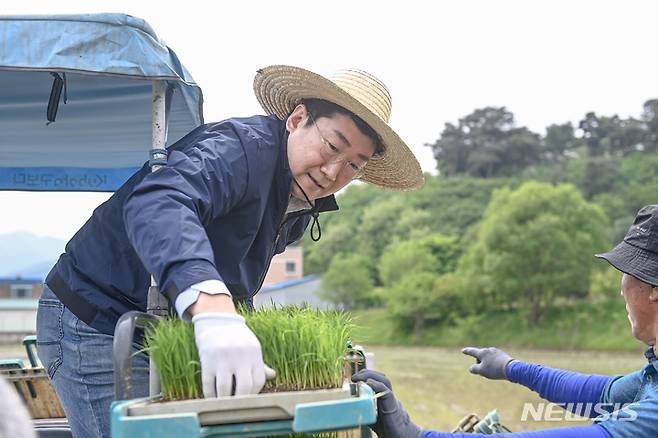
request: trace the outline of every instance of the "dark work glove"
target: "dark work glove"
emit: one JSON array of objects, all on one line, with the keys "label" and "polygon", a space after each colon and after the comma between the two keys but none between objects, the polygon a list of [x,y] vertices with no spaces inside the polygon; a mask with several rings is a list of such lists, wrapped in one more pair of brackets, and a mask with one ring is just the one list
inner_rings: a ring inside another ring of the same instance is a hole
[{"label": "dark work glove", "polygon": [[474,357],[477,362],[469,367],[469,371],[474,374],[480,375],[487,378],[497,380],[507,380],[506,368],[508,364],[514,360],[513,358],[503,351],[495,347],[481,348],[469,347],[462,349],[462,353]]},{"label": "dark work glove", "polygon": [[371,370],[363,370],[351,376],[354,382],[364,382],[372,388],[377,393],[386,393],[377,399],[378,414],[376,423],[370,426],[379,438],[419,438],[422,432],[420,428],[411,421],[408,414],[393,394],[391,382],[383,373]]}]

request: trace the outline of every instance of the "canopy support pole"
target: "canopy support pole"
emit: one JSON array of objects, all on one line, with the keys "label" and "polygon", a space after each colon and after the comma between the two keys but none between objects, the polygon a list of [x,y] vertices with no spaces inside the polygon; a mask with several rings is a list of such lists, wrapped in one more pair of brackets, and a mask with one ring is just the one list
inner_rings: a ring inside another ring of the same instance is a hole
[{"label": "canopy support pole", "polygon": [[[150,161],[151,171],[154,172],[166,164],[167,157],[166,144],[167,131],[166,108],[167,83],[163,81],[152,81],[152,148],[150,152]],[[155,278],[151,275],[151,285],[148,292],[147,305],[147,313],[159,316],[166,316],[169,311],[169,303],[167,298],[159,292],[159,289]],[[153,361],[149,359],[149,395],[153,396],[160,393],[160,383],[155,365]]]}]

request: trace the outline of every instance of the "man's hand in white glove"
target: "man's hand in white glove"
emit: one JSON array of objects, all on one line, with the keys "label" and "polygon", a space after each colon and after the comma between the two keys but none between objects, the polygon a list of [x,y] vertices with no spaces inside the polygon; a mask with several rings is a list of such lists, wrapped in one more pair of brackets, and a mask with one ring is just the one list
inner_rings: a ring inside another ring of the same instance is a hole
[{"label": "man's hand in white glove", "polygon": [[204,397],[210,397],[252,394],[258,393],[264,385],[267,376],[271,378],[273,371],[264,365],[260,342],[246,324],[244,318],[236,313],[231,298],[225,295],[207,295],[202,293],[192,309],[196,343],[201,363],[202,383]]}]

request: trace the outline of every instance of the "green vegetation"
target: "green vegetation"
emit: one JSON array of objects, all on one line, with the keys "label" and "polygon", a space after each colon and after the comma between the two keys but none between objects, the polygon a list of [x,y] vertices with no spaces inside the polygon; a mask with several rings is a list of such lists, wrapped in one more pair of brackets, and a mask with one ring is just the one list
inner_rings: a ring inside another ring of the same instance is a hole
[{"label": "green vegetation", "polygon": [[559,306],[536,325],[529,325],[525,316],[513,310],[499,310],[474,314],[459,318],[448,324],[435,324],[426,328],[420,338],[416,338],[411,332],[401,329],[386,309],[382,308],[352,311],[355,324],[354,337],[364,343],[391,345],[413,345],[462,347],[468,345],[486,346],[493,345],[497,346],[501,345],[522,348],[558,349],[569,350],[636,351],[639,344],[632,336],[623,303],[621,300],[592,303],[582,301],[572,304]]},{"label": "green vegetation", "polygon": [[201,374],[199,358],[194,335],[193,326],[175,317],[171,317],[163,320],[146,331],[144,350],[148,353],[155,364],[159,373],[163,397],[167,400],[179,400],[201,398],[203,393],[200,378]]},{"label": "green vegetation", "polygon": [[[373,314],[382,314],[395,337],[411,343],[451,343],[474,324],[484,324],[489,318],[513,321],[515,343],[527,346],[530,336],[546,337],[538,328],[571,327],[573,312],[596,313],[613,306],[619,289],[619,275],[603,261],[594,259],[592,254],[612,248],[622,239],[638,209],[654,202],[658,176],[658,99],[647,101],[639,118],[585,114],[579,123],[550,124],[542,135],[518,125],[509,109],[490,107],[476,110],[453,123],[447,123],[436,142],[428,144],[437,159],[438,176],[427,175],[424,188],[410,193],[389,192],[364,184],[353,185],[338,197],[342,212],[323,216],[323,239],[316,244],[305,238],[305,270],[322,275],[325,298],[350,310],[370,309]],[[572,336],[555,337],[556,346],[571,344]],[[498,330],[491,324],[487,329],[494,335]]]},{"label": "green vegetation", "polygon": [[404,241],[392,245],[381,257],[379,268],[379,275],[382,286],[379,293],[399,327],[413,327],[414,339],[419,340],[428,321],[437,322],[446,321],[458,301],[455,287],[457,279],[451,272],[455,269],[460,249],[456,238],[436,233],[425,237]]},{"label": "green vegetation", "polygon": [[[242,312],[247,323],[261,343],[265,363],[277,371],[276,379],[267,382],[264,391],[288,391],[335,388],[343,385],[343,369],[346,346],[353,328],[350,314],[338,311],[322,311],[307,307],[285,306],[278,308],[267,308],[254,312]],[[200,364],[194,336],[193,326],[175,317],[164,319],[146,331],[145,348],[155,363],[160,377],[163,399],[168,400],[182,400],[202,397]],[[309,436],[320,438],[334,438],[338,436],[336,432],[309,435],[293,433],[290,438]]]},{"label": "green vegetation", "polygon": [[276,379],[267,383],[266,389],[277,390],[298,390],[341,387],[343,380],[343,367],[345,351],[353,326],[350,315],[344,312],[315,310],[308,307],[286,306],[279,308],[267,308],[254,312],[244,313],[248,326],[253,330],[261,343],[265,363],[277,371]]},{"label": "green vegetation", "polygon": [[599,207],[585,201],[576,188],[570,185],[554,186],[548,183],[528,182],[515,191],[503,189],[496,192],[481,221],[476,240],[462,260],[459,272],[466,282],[462,292],[471,295],[479,308],[502,308],[512,305],[527,315],[529,324],[536,324],[547,310],[554,306],[557,298],[586,296],[589,289],[591,271],[596,261],[591,255],[606,248],[605,230],[606,218]]},{"label": "green vegetation", "polygon": [[541,156],[542,148],[540,136],[530,131],[525,127],[517,127],[512,113],[505,108],[488,107],[483,109],[479,109],[460,119],[457,125],[446,123],[440,138],[431,146],[438,164],[438,169],[443,175],[450,176],[462,174],[486,178],[513,175],[528,166],[537,162]]},{"label": "green vegetation", "polygon": [[332,259],[327,271],[328,275],[326,275],[322,285],[325,292],[322,297],[335,304],[340,304],[346,310],[350,310],[354,308],[363,307],[371,298],[371,294],[373,287],[373,283],[370,272],[369,259],[363,255],[357,254],[351,254],[344,257],[336,257]]},{"label": "green vegetation", "polygon": [[[270,308],[244,313],[247,323],[261,343],[265,363],[277,371],[276,379],[266,384],[265,391],[289,391],[340,387],[343,382],[343,358],[353,325],[349,314],[336,311],[321,311],[305,307],[287,306],[279,308]],[[192,325],[173,317],[164,319],[146,331],[145,349],[154,361],[159,372],[164,400],[178,400],[202,397],[200,366]]]}]

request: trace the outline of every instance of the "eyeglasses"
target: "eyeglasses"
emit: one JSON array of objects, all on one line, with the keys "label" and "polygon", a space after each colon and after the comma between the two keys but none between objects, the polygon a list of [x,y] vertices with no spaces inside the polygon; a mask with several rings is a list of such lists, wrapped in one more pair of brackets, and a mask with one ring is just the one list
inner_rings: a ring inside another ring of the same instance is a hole
[{"label": "eyeglasses", "polygon": [[320,139],[324,146],[322,150],[322,154],[326,161],[331,164],[342,163],[341,171],[345,171],[347,175],[353,178],[361,174],[368,162],[359,165],[348,160],[338,147],[329,142],[322,134],[314,118],[310,112],[308,112],[309,116],[319,135]]}]

